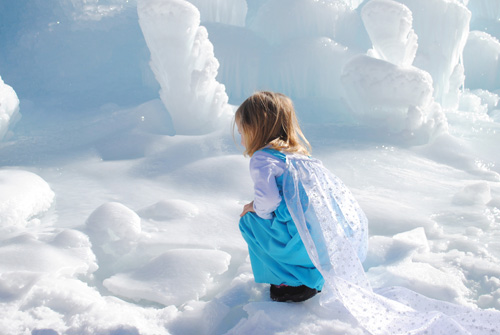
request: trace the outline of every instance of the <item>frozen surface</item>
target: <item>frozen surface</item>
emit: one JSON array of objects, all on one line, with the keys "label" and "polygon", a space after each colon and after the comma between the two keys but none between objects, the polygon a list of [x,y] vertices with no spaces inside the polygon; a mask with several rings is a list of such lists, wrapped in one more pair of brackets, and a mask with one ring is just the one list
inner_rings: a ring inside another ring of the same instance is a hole
[{"label": "frozen surface", "polygon": [[[247,160],[232,138],[230,115],[235,106],[256,89],[273,89],[291,95],[315,156],[347,184],[369,218],[370,246],[364,268],[376,291],[399,300],[419,294],[419,303],[458,314],[477,306],[495,319],[500,307],[500,158],[499,6],[496,0],[363,1],[311,0],[208,1],[152,0],[0,1],[0,138],[0,332],[7,334],[84,334],[368,334],[341,305],[320,306],[320,295],[302,304],[281,304],[270,301],[268,285],[254,283],[246,245],[238,229],[238,214],[253,195]],[[395,284],[407,291],[392,289]]]}]

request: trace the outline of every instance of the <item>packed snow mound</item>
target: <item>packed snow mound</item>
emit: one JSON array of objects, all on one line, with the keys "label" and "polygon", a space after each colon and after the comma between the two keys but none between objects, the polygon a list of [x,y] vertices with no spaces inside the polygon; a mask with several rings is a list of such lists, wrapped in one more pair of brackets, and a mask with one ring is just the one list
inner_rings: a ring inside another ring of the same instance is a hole
[{"label": "packed snow mound", "polygon": [[34,279],[36,274],[54,274],[70,276],[74,276],[79,274],[88,275],[94,272],[97,268],[96,258],[92,251],[88,236],[80,232],[73,230],[64,230],[53,238],[53,240],[45,241],[43,237],[28,233],[3,241],[0,247],[0,274],[11,274],[5,277],[1,276],[0,281],[0,288],[4,287],[2,284],[9,286],[10,276],[24,273],[27,280],[29,278]]},{"label": "packed snow mound", "polygon": [[473,114],[479,119],[488,120],[489,118],[488,114],[494,111],[498,105],[499,97],[495,94],[481,89],[473,90],[466,89],[462,93],[459,103],[458,107],[460,111],[467,111]]},{"label": "packed snow mound", "polygon": [[[470,93],[476,96],[480,99],[480,103],[484,106],[486,110],[489,115],[493,115],[496,112],[500,112],[499,107],[500,107],[499,102],[500,104],[500,97],[499,95],[489,91],[481,89],[474,89],[476,90],[471,90]],[[467,90],[463,91],[466,95]]]},{"label": "packed snow mound", "polygon": [[3,227],[8,226],[24,226],[32,219],[46,211],[50,208],[53,202],[55,195],[48,184],[39,176],[31,172],[20,170],[0,170],[0,222]]},{"label": "packed snow mound", "polygon": [[141,236],[141,219],[135,212],[124,205],[116,202],[110,202],[102,205],[95,210],[89,217],[86,222],[87,231],[93,246],[100,257],[103,254],[110,255],[114,257],[119,257],[133,251],[137,243]]},{"label": "packed snow mound", "polygon": [[173,307],[163,309],[139,308],[115,297],[101,295],[96,288],[79,279],[51,275],[43,276],[35,284],[24,281],[22,274],[17,274],[19,286],[29,283],[25,288],[26,292],[21,303],[13,307],[6,307],[0,317],[0,322],[3,326],[2,330],[4,334],[24,334],[39,335],[72,334],[90,335],[101,334],[149,334],[168,335],[169,333],[165,328],[165,323],[169,322],[178,315],[177,309]]},{"label": "packed snow mound", "polygon": [[175,219],[180,219],[188,217],[194,217],[198,215],[199,211],[197,206],[189,202],[183,200],[175,199],[171,199],[167,200],[162,200],[152,205],[142,209],[137,212],[141,217],[158,221],[170,220]]},{"label": "packed snow mound", "polygon": [[102,205],[93,212],[88,219],[86,224],[90,231],[94,233],[98,233],[100,237],[107,241],[110,240],[112,241],[121,239],[132,240],[136,240],[141,232],[141,228],[140,217],[132,210],[120,203],[115,202],[111,202]]},{"label": "packed snow mound", "polygon": [[378,263],[383,265],[370,267],[367,273],[374,287],[383,287],[400,286],[409,288],[416,292],[432,298],[459,303],[466,303],[460,300],[470,292],[456,272],[437,268],[427,262],[419,262],[420,259],[436,257],[436,255],[430,252],[429,243],[425,234],[424,228],[420,227],[410,231],[394,235],[393,238],[378,236],[370,239],[370,256],[367,262],[373,264]]},{"label": "packed snow mound", "polygon": [[161,88],[160,93],[160,98],[165,105],[173,121],[176,134],[196,134],[207,133],[218,128],[220,124],[229,120],[231,112],[224,86],[216,80],[219,63],[214,55],[212,43],[208,40],[208,34],[205,27],[200,26],[200,11],[188,1],[174,0],[163,1],[159,0],[140,0],[137,7],[140,26],[151,54],[150,65]]},{"label": "packed snow mound", "polygon": [[453,204],[465,206],[478,204],[483,205],[487,204],[492,199],[491,194],[490,187],[488,182],[482,182],[471,184],[466,186],[453,197]]},{"label": "packed snow mound", "polygon": [[486,277],[485,282],[488,287],[487,293],[486,292],[478,298],[478,306],[481,308],[491,308],[500,309],[500,279],[493,277]]},{"label": "packed snow mound", "polygon": [[485,32],[477,31],[471,31],[468,38],[463,54],[463,58],[465,70],[465,84],[468,89],[481,89],[494,91],[500,87],[500,42],[494,37]]},{"label": "packed snow mound", "polygon": [[0,141],[5,137],[8,132],[9,126],[11,127],[18,121],[20,117],[19,108],[19,100],[16,93],[12,87],[4,83],[0,75]]},{"label": "packed snow mound", "polygon": [[361,15],[368,34],[373,44],[373,49],[370,54],[376,58],[382,59],[397,65],[410,66],[413,62],[418,48],[417,37],[412,27],[413,20],[411,11],[404,5],[391,0],[372,0],[365,5],[362,10]]},{"label": "packed snow mound", "polygon": [[199,299],[206,294],[215,276],[219,275],[227,271],[231,257],[228,253],[217,250],[193,249],[172,249],[157,257],[144,266],[130,273],[121,273],[106,279],[103,283],[106,288],[117,295],[136,300],[147,300],[166,305],[178,305],[190,300]]}]

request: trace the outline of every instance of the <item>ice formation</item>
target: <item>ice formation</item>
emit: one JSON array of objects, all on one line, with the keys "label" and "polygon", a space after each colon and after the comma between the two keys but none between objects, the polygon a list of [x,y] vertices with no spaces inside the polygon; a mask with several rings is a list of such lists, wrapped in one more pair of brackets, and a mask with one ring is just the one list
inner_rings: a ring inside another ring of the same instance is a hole
[{"label": "ice formation", "polygon": [[374,287],[380,287],[403,286],[414,290],[416,289],[428,297],[442,300],[451,301],[455,300],[456,303],[466,303],[463,296],[471,293],[455,272],[437,268],[428,263],[421,262],[420,260],[431,256],[429,245],[424,229],[420,227],[407,232],[394,235],[391,239],[381,237],[377,237],[370,240],[370,248],[374,248],[372,257],[380,257],[384,258],[383,266],[372,267],[367,271],[373,281]]},{"label": "ice formation", "polygon": [[413,17],[411,12],[406,6],[391,0],[372,0],[363,7],[361,14],[363,21],[374,47],[373,52],[374,57],[390,62],[396,65],[407,66],[412,65],[418,47],[417,38],[412,26]]},{"label": "ice formation", "polygon": [[442,104],[443,108],[454,108],[458,105],[459,89],[463,84],[464,80],[463,71],[463,65],[460,59],[468,36],[471,13],[464,4],[457,0],[448,1],[438,0],[431,0],[423,2],[419,0],[400,0],[399,2],[405,5],[411,10],[413,17],[413,27],[418,37],[419,46],[413,65],[430,73],[433,79],[434,95],[436,101]]},{"label": "ice formation", "polygon": [[246,0],[187,0],[195,6],[200,11],[201,21],[206,22],[214,22],[237,26],[244,26],[247,12],[247,5]]},{"label": "ice formation", "polygon": [[0,219],[1,227],[18,226],[26,226],[30,220],[47,211],[52,205],[55,195],[46,181],[34,173],[22,170],[16,170],[0,169]]},{"label": "ice formation", "polygon": [[473,15],[473,18],[486,19],[496,20],[500,19],[500,3],[495,0],[467,0],[467,6],[471,11]]},{"label": "ice formation", "polygon": [[500,42],[494,37],[485,32],[477,31],[471,31],[468,38],[463,54],[463,58],[465,69],[465,83],[468,88],[473,89],[481,89],[493,91],[500,87]]},{"label": "ice formation", "polygon": [[[318,1],[300,0],[291,2],[286,0],[271,0],[263,3],[259,8],[255,16],[249,18],[248,27],[271,44],[281,44],[302,38],[319,37],[328,37],[340,43],[345,44],[356,39],[357,30],[356,26],[359,21],[359,17],[354,10],[348,3],[338,0],[328,0]],[[345,29],[343,28],[350,25],[351,29]],[[309,15],[303,15],[306,11]]]},{"label": "ice formation", "polygon": [[[317,37],[306,39],[296,40],[291,44],[287,44],[283,46],[275,48],[275,52],[270,63],[273,70],[274,74],[268,78],[270,87],[279,87],[288,94],[299,100],[305,99],[308,100],[319,99],[332,101],[337,100],[342,98],[342,88],[340,80],[340,74],[344,66],[353,55],[353,52],[344,46],[327,37]],[[314,110],[306,110],[304,114],[314,114]],[[319,120],[322,116],[315,115]],[[309,117],[310,120],[314,119]]]},{"label": "ice formation", "polygon": [[394,133],[399,133],[404,131],[417,132],[425,128],[425,135],[426,141],[432,132],[439,115],[431,115],[435,112],[439,114],[439,108],[435,106],[432,95],[433,91],[431,76],[426,72],[414,67],[401,67],[385,61],[362,55],[358,55],[350,60],[344,68],[341,79],[344,86],[346,96],[353,111],[361,122],[372,127],[383,128]]},{"label": "ice formation", "polygon": [[139,0],[138,5],[139,22],[151,54],[151,67],[161,87],[160,96],[172,118],[176,134],[193,134],[206,133],[212,131],[229,118],[230,108],[227,103],[228,99],[223,85],[217,82],[215,78],[219,64],[213,53],[213,47],[208,38],[207,30],[200,25],[200,13],[194,5],[182,0],[170,0],[166,1],[152,0]]},{"label": "ice formation", "polygon": [[8,134],[9,126],[13,126],[20,118],[19,107],[19,100],[16,93],[12,87],[4,83],[4,82],[0,76],[0,142]]}]

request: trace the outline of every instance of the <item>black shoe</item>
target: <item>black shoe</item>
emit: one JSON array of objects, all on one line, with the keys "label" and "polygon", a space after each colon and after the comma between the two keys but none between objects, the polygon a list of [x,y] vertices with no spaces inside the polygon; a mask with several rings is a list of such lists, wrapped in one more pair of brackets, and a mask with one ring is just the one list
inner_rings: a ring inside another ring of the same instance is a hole
[{"label": "black shoe", "polygon": [[307,300],[314,296],[319,292],[315,289],[302,285],[297,287],[284,285],[275,285],[271,284],[270,291],[270,296],[273,301],[282,302],[290,301],[295,302],[299,302]]}]

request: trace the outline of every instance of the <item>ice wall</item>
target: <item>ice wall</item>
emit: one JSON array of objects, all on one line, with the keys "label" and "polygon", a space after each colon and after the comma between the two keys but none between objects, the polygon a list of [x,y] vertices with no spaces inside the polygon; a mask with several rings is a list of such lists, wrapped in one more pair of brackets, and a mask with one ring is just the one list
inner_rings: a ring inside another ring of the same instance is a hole
[{"label": "ice wall", "polygon": [[295,102],[302,120],[321,122],[332,117],[342,118],[345,108],[336,108],[343,98],[340,81],[341,69],[349,59],[358,52],[366,50],[368,40],[360,18],[354,7],[360,3],[340,0],[319,1],[307,0],[290,1],[273,0],[248,2],[246,25],[242,27],[207,24],[210,39],[214,44],[214,52],[221,65],[217,79],[225,84],[231,103],[237,105],[256,90],[266,89],[283,92],[291,97]]},{"label": "ice wall", "polygon": [[139,0],[138,5],[139,22],[151,55],[150,65],[161,87],[160,97],[170,114],[177,134],[191,134],[206,133],[216,129],[221,121],[229,117],[230,109],[224,86],[215,80],[219,64],[213,53],[213,47],[208,38],[207,30],[200,25],[200,13],[196,7],[186,1],[178,0]]},{"label": "ice wall", "polygon": [[305,99],[309,100],[318,99],[341,99],[341,93],[340,74],[344,65],[355,54],[346,47],[327,37],[318,37],[314,38],[294,41],[293,46],[287,45],[276,49],[270,63],[275,75],[267,77],[270,87],[275,87],[296,99],[301,100]]},{"label": "ice wall", "polygon": [[240,27],[210,23],[204,23],[209,32],[209,37],[214,46],[214,52],[216,57],[220,63],[220,67],[218,71],[217,80],[225,84],[226,90],[231,104],[238,105],[245,99],[255,91],[265,86],[261,84],[265,70],[262,65],[266,56],[270,49],[269,43],[255,33],[244,27]]},{"label": "ice wall", "polygon": [[500,40],[500,1],[496,0],[468,0],[467,6],[470,10],[472,14],[471,21],[471,30],[477,30],[486,32]]},{"label": "ice wall", "polygon": [[76,21],[99,21],[105,18],[117,16],[121,14],[127,8],[135,5],[136,0],[58,0],[60,5],[68,16],[72,17]]},{"label": "ice wall", "polygon": [[[281,44],[288,41],[304,38],[317,37],[328,37],[342,44],[348,45],[353,44],[358,38],[358,32],[356,28],[359,23],[359,17],[355,10],[351,7],[349,2],[345,2],[340,0],[325,0],[321,1],[299,0],[291,2],[288,0],[270,0],[263,3],[254,16],[248,18],[247,27],[272,44]],[[345,29],[349,27],[352,29]]]},{"label": "ice wall", "polygon": [[20,119],[21,115],[19,112],[19,100],[16,93],[12,87],[4,83],[4,82],[0,76],[0,141],[5,138],[8,133],[10,127],[11,127]]},{"label": "ice wall", "polygon": [[200,12],[202,22],[214,22],[237,26],[244,26],[247,12],[247,5],[246,0],[187,0],[194,5],[195,5]]},{"label": "ice wall", "polygon": [[474,19],[489,19],[496,20],[500,19],[500,2],[497,0],[468,0],[467,6],[471,11]]},{"label": "ice wall", "polygon": [[82,113],[112,102],[122,106],[134,106],[157,97],[159,87],[148,64],[149,52],[138,24],[137,11],[135,0],[24,0],[20,1],[0,1],[0,73],[4,81],[14,87],[20,100],[30,100],[38,107],[43,107],[47,113],[52,115],[56,113],[71,114]]},{"label": "ice wall", "polygon": [[419,47],[413,65],[430,73],[433,79],[434,95],[437,102],[441,103],[444,108],[454,108],[458,107],[459,88],[463,85],[464,79],[463,74],[464,70],[460,59],[468,36],[471,13],[459,0],[398,0],[412,11],[413,18],[413,26],[418,38]]},{"label": "ice wall", "polygon": [[429,73],[412,65],[418,48],[417,37],[412,26],[412,12],[403,4],[390,0],[372,0],[363,7],[361,13],[362,19],[372,43],[372,49],[368,50],[367,54],[361,54],[351,58],[343,68],[341,78],[345,96],[358,123],[370,128],[382,130],[413,143],[426,143],[431,136],[446,128],[446,120],[439,104],[435,103],[433,96],[433,79]]},{"label": "ice wall", "polygon": [[[409,139],[415,143],[425,143],[432,137],[447,129],[447,122],[442,109],[457,109],[465,79],[462,55],[467,40],[471,13],[459,0],[432,0],[423,2],[412,0],[370,0],[361,9],[361,17],[372,44],[372,49],[368,50],[367,55],[378,60],[363,56],[358,56],[349,61],[343,70],[341,79],[345,90],[346,99],[360,123],[397,134]],[[488,57],[492,60],[491,51]]]},{"label": "ice wall", "polygon": [[465,68],[465,83],[467,88],[474,89],[482,89],[494,91],[500,88],[500,42],[495,38],[485,32],[476,31],[472,31],[469,35],[467,43],[465,47],[463,57]]}]

